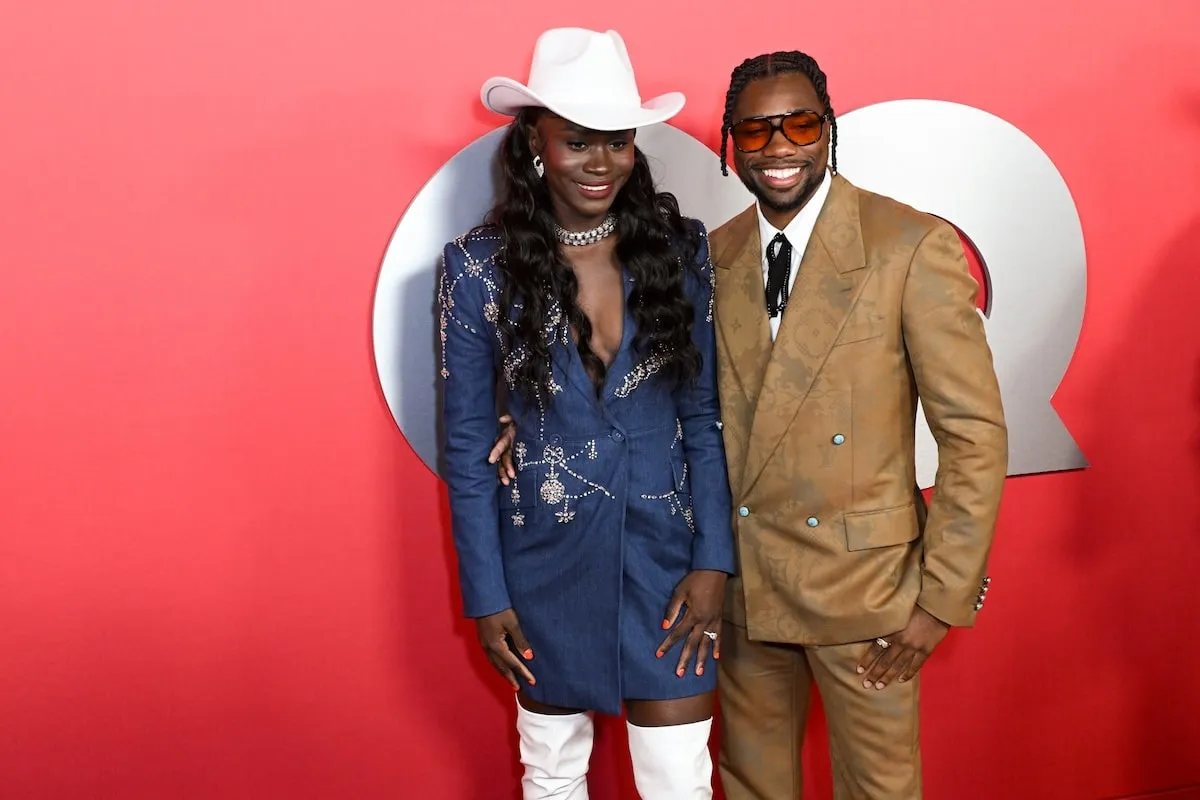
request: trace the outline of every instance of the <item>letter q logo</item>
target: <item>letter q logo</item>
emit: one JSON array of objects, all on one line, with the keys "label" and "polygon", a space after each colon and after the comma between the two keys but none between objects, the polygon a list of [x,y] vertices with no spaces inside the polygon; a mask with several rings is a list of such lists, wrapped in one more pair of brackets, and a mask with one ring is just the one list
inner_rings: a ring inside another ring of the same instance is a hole
[{"label": "letter q logo", "polygon": [[[1028,136],[1006,121],[970,106],[931,100],[898,100],[865,107],[839,116],[839,163],[842,174],[861,188],[883,194],[951,222],[973,243],[987,276],[987,309],[983,312],[986,335],[993,353],[1009,430],[1009,475],[1062,471],[1087,467],[1087,462],[1050,402],[1071,360],[1082,324],[1086,285],[1086,261],[1080,220],[1066,183],[1046,154]],[[376,367],[385,398],[404,436],[425,464],[440,474],[435,289],[442,246],[478,223],[494,200],[493,160],[504,129],[497,129],[475,141],[448,161],[421,190],[399,222],[385,254],[376,291],[373,326]],[[665,123],[638,132],[637,143],[650,160],[660,187],[677,195],[684,213],[714,229],[754,202],[736,176],[721,176],[717,156],[697,139]],[[933,484],[937,466],[937,448],[922,412],[917,420],[916,457],[918,484],[925,489]],[[898,130],[918,133],[899,137]]]}]

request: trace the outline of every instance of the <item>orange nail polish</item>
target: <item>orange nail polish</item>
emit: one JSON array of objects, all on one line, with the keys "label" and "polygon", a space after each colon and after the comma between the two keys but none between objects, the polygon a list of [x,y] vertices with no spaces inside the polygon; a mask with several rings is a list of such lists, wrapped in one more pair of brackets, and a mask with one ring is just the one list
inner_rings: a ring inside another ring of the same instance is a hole
[{"label": "orange nail polish", "polygon": [[534,652],[530,649],[524,650],[523,657],[527,660],[532,660],[534,657]]},{"label": "orange nail polish", "polygon": [[662,623],[662,627],[664,630],[669,628],[670,624],[669,620],[664,620]]},{"label": "orange nail polish", "polygon": [[684,671],[683,669],[678,669],[676,673],[678,677],[683,677]]}]

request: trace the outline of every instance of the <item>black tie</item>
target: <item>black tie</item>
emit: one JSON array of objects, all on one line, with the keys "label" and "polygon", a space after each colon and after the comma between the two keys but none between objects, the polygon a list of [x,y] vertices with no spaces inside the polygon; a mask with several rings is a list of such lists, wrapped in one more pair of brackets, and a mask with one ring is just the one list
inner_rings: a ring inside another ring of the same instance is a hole
[{"label": "black tie", "polygon": [[791,271],[792,247],[783,233],[779,233],[772,240],[767,249],[768,277],[766,288],[766,305],[769,317],[774,318],[780,316],[786,308],[789,295],[789,282]]}]

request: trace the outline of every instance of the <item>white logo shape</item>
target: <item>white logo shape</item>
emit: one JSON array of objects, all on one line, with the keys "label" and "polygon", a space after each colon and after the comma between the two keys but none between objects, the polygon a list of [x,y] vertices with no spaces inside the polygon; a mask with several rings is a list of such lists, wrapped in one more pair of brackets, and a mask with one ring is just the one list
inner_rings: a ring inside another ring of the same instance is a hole
[{"label": "white logo shape", "polygon": [[[968,106],[936,101],[904,100],[870,106],[839,116],[839,165],[847,178],[862,188],[884,194],[952,222],[976,245],[987,270],[989,303],[984,325],[994,356],[1009,429],[1009,475],[1077,469],[1088,464],[1049,402],[1072,357],[1082,323],[1086,273],[1081,223],[1066,184],[1048,157],[1030,138],[1004,120]],[[373,326],[376,366],[385,398],[404,436],[425,464],[440,474],[435,286],[443,246],[478,223],[494,201],[494,158],[504,128],[481,137],[447,162],[422,189],[399,222],[385,254],[376,291]],[[650,161],[660,188],[676,194],[684,214],[700,219],[711,231],[750,205],[753,199],[735,176],[721,176],[717,156],[701,142],[666,123],[641,130],[636,141]],[[932,486],[937,464],[936,447],[922,413],[917,424],[917,470],[920,487]]]},{"label": "white logo shape", "polygon": [[[1081,222],[1067,185],[1048,156],[1022,131],[998,117],[970,106],[932,100],[902,100],[868,106],[839,118],[839,168],[851,182],[952,222],[972,241],[983,260],[988,279],[988,308],[984,325],[994,358],[1009,432],[1009,476],[1084,468],[1087,462],[1050,402],[1070,363],[1082,326],[1086,286],[1086,263]],[[937,448],[922,412],[917,425],[917,474],[920,487],[932,486],[937,466]]]}]

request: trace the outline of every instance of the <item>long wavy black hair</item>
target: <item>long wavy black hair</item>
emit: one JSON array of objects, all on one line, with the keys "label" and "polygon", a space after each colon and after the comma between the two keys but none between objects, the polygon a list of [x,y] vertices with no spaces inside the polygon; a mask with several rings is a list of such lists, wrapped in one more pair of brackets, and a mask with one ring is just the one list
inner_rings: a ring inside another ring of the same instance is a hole
[{"label": "long wavy black hair", "polygon": [[[498,322],[508,353],[522,347],[527,356],[513,363],[511,375],[515,388],[531,402],[548,403],[551,398],[550,345],[546,332],[557,304],[576,333],[578,353],[600,392],[607,371],[601,358],[590,347],[592,324],[576,303],[578,283],[570,264],[560,255],[550,192],[545,181],[536,174],[527,129],[535,124],[543,109],[524,109],[510,126],[503,140],[499,153],[500,197],[484,224],[499,233],[503,245],[497,260],[503,280],[499,301]],[[636,148],[633,170],[610,207],[617,219],[616,257],[634,279],[628,306],[637,328],[632,345],[640,356],[654,355],[663,361],[657,374],[678,385],[698,376],[702,359],[692,340],[695,310],[685,291],[684,269],[694,269],[699,246],[698,233],[684,220],[674,195],[656,191],[646,157]],[[511,314],[514,303],[520,303],[519,313]]]}]

